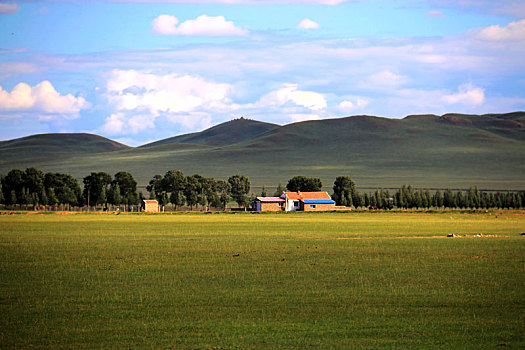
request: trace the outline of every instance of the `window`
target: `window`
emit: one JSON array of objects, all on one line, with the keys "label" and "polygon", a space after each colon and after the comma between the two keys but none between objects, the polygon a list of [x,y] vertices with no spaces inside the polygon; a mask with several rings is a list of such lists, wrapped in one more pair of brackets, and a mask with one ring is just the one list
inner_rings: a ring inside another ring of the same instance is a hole
[{"label": "window", "polygon": [[294,202],[294,207],[299,207],[299,202],[297,201]]},{"label": "window", "polygon": [[279,207],[281,207],[282,208],[284,204],[285,203],[280,202],[279,204],[278,202]]},{"label": "window", "polygon": [[312,209],[315,209],[316,207],[316,205],[310,205],[311,210]]}]

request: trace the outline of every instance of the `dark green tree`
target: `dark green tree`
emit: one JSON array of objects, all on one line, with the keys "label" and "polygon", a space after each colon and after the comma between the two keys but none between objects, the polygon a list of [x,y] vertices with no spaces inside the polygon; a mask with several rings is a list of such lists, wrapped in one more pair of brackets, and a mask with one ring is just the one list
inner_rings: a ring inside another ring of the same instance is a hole
[{"label": "dark green tree", "polygon": [[249,202],[249,197],[247,196],[250,190],[251,186],[249,178],[243,175],[238,174],[230,177],[228,180],[231,186],[231,194],[232,198],[236,201],[239,206],[245,208]]},{"label": "dark green tree", "polygon": [[197,205],[199,202],[199,195],[201,194],[202,186],[202,176],[198,175],[199,174],[194,174],[194,175],[186,177],[186,185],[184,191],[184,196],[185,194],[187,204],[190,205],[190,209],[193,210],[193,206]]},{"label": "dark green tree", "polygon": [[86,203],[91,206],[101,204],[105,204],[107,201],[107,194],[110,185],[112,181],[112,176],[104,172],[93,172],[89,175],[83,178],[84,188],[83,194],[86,200]]},{"label": "dark green tree", "polygon": [[455,208],[456,206],[456,202],[455,197],[453,193],[450,189],[448,189],[444,192],[443,197],[443,203],[444,207],[449,208]]},{"label": "dark green tree", "polygon": [[47,199],[48,205],[54,206],[57,205],[58,201],[58,200],[55,194],[54,187],[53,189],[52,187],[47,189]]},{"label": "dark green tree", "polygon": [[45,175],[43,171],[39,169],[33,167],[31,168],[27,168],[24,173],[23,178],[23,186],[28,190],[30,195],[33,196],[33,193],[37,194],[41,193],[44,188],[44,181]]},{"label": "dark green tree", "polygon": [[112,184],[118,185],[121,198],[121,202],[130,205],[134,205],[138,204],[137,183],[130,172],[120,171],[115,174]]},{"label": "dark green tree", "polygon": [[56,173],[46,173],[44,180],[44,186],[49,198],[49,189],[52,188],[56,202],[50,203],[48,204],[53,205],[57,203],[65,204],[69,206],[82,205],[82,192],[78,180],[68,174]]},{"label": "dark green tree", "polygon": [[267,190],[266,192],[266,187],[263,185],[261,193],[261,195],[259,196],[263,197],[267,197],[268,195]]},{"label": "dark green tree", "polygon": [[360,202],[359,194],[355,182],[348,176],[339,176],[334,180],[333,190],[334,192],[332,198],[336,203],[338,205],[347,206],[351,206],[357,204],[353,202]]},{"label": "dark green tree", "polygon": [[18,204],[19,200],[22,196],[22,189],[24,186],[23,178],[25,173],[19,169],[14,169],[9,171],[6,176],[2,178],[2,189],[4,196],[6,200],[6,204],[13,205]]},{"label": "dark green tree", "polygon": [[183,192],[180,190],[181,191],[172,192],[170,196],[170,201],[175,208],[183,206],[185,204],[185,200]]},{"label": "dark green tree", "polygon": [[287,186],[286,186],[289,191],[295,192],[299,191],[308,192],[312,192],[321,191],[322,187],[322,183],[320,178],[308,178],[304,176],[295,176],[289,180]]},{"label": "dark green tree", "polygon": [[444,207],[443,206],[443,196],[440,190],[436,190],[436,191],[433,198],[433,205],[438,208]]},{"label": "dark green tree", "polygon": [[223,209],[226,209],[226,207],[230,200],[231,192],[231,185],[229,182],[222,180],[218,180],[217,183],[216,190],[217,188],[217,193],[219,196],[221,204]]},{"label": "dark green tree", "polygon": [[110,204],[117,205],[117,206],[123,203],[123,200],[125,203],[125,200],[121,194],[120,188],[119,184],[114,181],[113,181],[110,187],[108,194],[108,201]]},{"label": "dark green tree", "polygon": [[169,170],[164,176],[161,182],[162,190],[170,194],[170,201],[173,203],[178,201],[171,201],[171,198],[176,199],[177,193],[180,192],[184,192],[186,184],[186,178],[183,173],[179,170]]},{"label": "dark green tree", "polygon": [[150,194],[150,199],[156,199],[160,202],[163,192],[163,187],[162,182],[163,178],[162,176],[157,174],[150,180],[148,185],[147,185],[146,189]]}]

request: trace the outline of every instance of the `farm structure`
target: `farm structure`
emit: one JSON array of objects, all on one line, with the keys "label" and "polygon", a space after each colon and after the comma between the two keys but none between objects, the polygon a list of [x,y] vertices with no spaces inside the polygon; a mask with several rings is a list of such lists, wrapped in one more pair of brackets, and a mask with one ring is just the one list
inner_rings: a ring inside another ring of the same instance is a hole
[{"label": "farm structure", "polygon": [[157,200],[143,200],[142,203],[142,211],[147,212],[156,213],[160,211],[159,209],[159,205]]},{"label": "farm structure", "polygon": [[254,207],[255,211],[318,211],[335,210],[336,208],[335,203],[327,192],[299,192],[285,192],[279,197],[257,197],[254,201]]}]

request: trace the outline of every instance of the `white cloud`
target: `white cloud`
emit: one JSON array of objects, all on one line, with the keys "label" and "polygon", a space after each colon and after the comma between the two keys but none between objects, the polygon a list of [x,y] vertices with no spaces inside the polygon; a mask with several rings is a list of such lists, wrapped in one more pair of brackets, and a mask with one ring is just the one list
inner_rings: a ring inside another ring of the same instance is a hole
[{"label": "white cloud", "polygon": [[442,97],[442,101],[448,104],[461,104],[470,105],[474,106],[483,104],[485,98],[484,89],[476,87],[469,83],[460,86],[457,93],[453,94],[446,95]]},{"label": "white cloud", "polygon": [[0,14],[13,14],[19,11],[19,7],[17,4],[13,3],[0,3]]},{"label": "white cloud", "polygon": [[362,98],[356,98],[358,99],[354,102],[346,100],[342,101],[337,107],[336,109],[340,112],[345,113],[350,113],[356,110],[366,107],[369,103],[369,101]]},{"label": "white cloud", "polygon": [[152,33],[166,35],[172,35],[176,34],[176,25],[180,22],[175,16],[163,14],[154,19],[152,24]]},{"label": "white cloud", "polygon": [[155,127],[155,123],[156,115],[138,115],[128,116],[123,113],[119,112],[120,113],[115,113],[106,118],[104,125],[99,129],[103,132],[110,135],[133,134],[137,134],[147,129],[151,129]]},{"label": "white cloud", "polygon": [[158,34],[169,35],[203,36],[239,36],[246,35],[247,31],[236,26],[232,21],[228,21],[222,16],[213,17],[213,16],[202,15],[193,20],[187,20],[183,22],[177,27],[179,21],[176,17],[169,15],[161,15],[153,21],[152,33]]},{"label": "white cloud", "polygon": [[518,21],[509,23],[507,26],[502,27],[498,25],[494,25],[483,29],[479,32],[478,37],[484,40],[495,41],[512,41],[525,40],[525,19]]},{"label": "white cloud", "polygon": [[306,91],[298,90],[298,84],[284,84],[282,88],[267,94],[261,98],[258,104],[264,106],[282,106],[290,102],[298,106],[304,107],[313,110],[320,110],[326,108],[327,104],[325,97],[321,94],[311,91]]},{"label": "white cloud", "polygon": [[319,29],[319,24],[309,19],[304,19],[299,23],[297,28],[302,29]]},{"label": "white cloud", "polygon": [[[58,93],[49,81],[43,81],[33,87],[24,83],[19,83],[9,92],[5,90],[0,86],[0,111],[28,112],[67,115],[71,117],[76,117],[81,109],[89,108],[89,104],[81,97],[75,97],[70,94],[63,96]],[[48,119],[53,118],[50,116],[41,116],[42,119]]]},{"label": "white cloud", "polygon": [[132,70],[113,70],[107,83],[108,99],[115,107],[117,111],[108,117],[101,129],[105,133],[113,135],[120,134],[137,134],[147,129],[154,129],[156,119],[162,116],[171,122],[180,124],[187,129],[201,125],[210,125],[211,121],[210,114],[219,111],[230,110],[235,107],[229,96],[233,93],[233,86],[229,84],[210,82],[198,76],[172,74],[162,75]]},{"label": "white cloud", "polygon": [[114,70],[107,85],[110,101],[116,104],[118,110],[147,110],[155,115],[161,112],[174,113],[189,112],[203,108],[210,109],[230,102],[229,96],[234,88],[229,84],[218,83],[207,81],[200,77],[186,75],[182,76],[177,74],[159,75],[132,70]]}]

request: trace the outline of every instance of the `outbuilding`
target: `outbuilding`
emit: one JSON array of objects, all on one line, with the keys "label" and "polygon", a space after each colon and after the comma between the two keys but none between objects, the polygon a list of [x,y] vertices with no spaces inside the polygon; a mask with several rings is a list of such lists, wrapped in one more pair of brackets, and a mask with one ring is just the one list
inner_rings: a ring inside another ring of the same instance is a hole
[{"label": "outbuilding", "polygon": [[160,211],[158,201],[156,200],[143,200],[142,203],[142,211],[146,212],[155,213],[159,212]]},{"label": "outbuilding", "polygon": [[254,209],[257,211],[280,211],[284,210],[284,207],[286,200],[280,197],[257,197],[254,201]]}]

